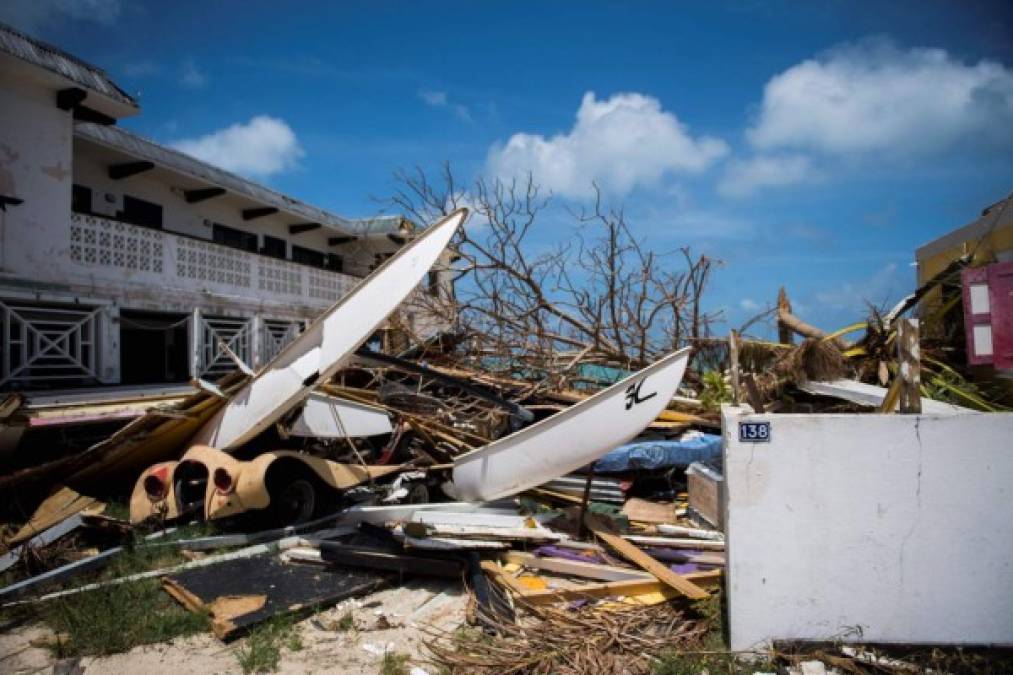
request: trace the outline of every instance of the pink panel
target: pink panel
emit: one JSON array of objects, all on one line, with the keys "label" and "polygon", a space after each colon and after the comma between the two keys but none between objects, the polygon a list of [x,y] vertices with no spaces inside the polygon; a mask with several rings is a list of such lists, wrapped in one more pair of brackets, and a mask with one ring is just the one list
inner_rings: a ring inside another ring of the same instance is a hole
[{"label": "pink panel", "polygon": [[977,268],[967,268],[962,271],[962,287],[965,330],[968,362],[973,365],[990,364],[994,362],[991,354],[980,355],[975,352],[973,332],[975,325],[988,325],[991,321],[991,313],[972,314],[972,307],[970,295],[970,289],[973,284],[988,283],[988,267],[979,267]]},{"label": "pink panel", "polygon": [[993,341],[993,364],[997,370],[1013,370],[1013,262],[994,263],[987,267]]}]

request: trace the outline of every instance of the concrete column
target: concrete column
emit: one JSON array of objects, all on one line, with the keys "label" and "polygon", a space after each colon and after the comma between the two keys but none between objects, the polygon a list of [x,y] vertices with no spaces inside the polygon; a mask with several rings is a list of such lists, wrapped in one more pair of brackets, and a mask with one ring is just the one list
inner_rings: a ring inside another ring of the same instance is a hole
[{"label": "concrete column", "polygon": [[195,307],[192,311],[188,328],[190,352],[190,374],[191,378],[198,378],[200,374],[201,368],[202,337],[203,333],[201,329],[201,310]]},{"label": "concrete column", "polygon": [[263,364],[265,351],[263,324],[263,315],[258,312],[253,315],[250,320],[250,361],[247,365],[254,369],[258,368]]},{"label": "concrete column", "polygon": [[120,309],[117,304],[112,303],[103,306],[97,317],[97,340],[96,369],[99,381],[104,384],[117,384],[121,383],[120,356]]}]

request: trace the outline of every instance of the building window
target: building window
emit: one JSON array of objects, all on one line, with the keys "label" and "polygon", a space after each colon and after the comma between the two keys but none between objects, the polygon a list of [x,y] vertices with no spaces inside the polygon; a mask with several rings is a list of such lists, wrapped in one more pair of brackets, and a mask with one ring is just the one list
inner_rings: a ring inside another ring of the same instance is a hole
[{"label": "building window", "polygon": [[92,189],[85,186],[77,184],[72,184],[72,211],[77,213],[92,214]]},{"label": "building window", "polygon": [[292,261],[320,268],[325,268],[325,255],[321,252],[295,245],[292,245]]},{"label": "building window", "polygon": [[328,254],[326,261],[326,269],[336,272],[343,272],[343,259],[340,255],[334,254]]},{"label": "building window", "polygon": [[265,234],[263,243],[260,252],[265,255],[281,259],[287,259],[287,244],[285,240]]},{"label": "building window", "polygon": [[118,215],[119,219],[125,222],[155,229],[163,229],[163,209],[161,205],[127,195],[123,196],[123,208]]},{"label": "building window", "polygon": [[439,275],[437,271],[431,270],[428,272],[427,285],[429,294],[437,298],[439,294]]},{"label": "building window", "polygon": [[215,243],[242,250],[252,252],[257,252],[257,234],[247,232],[216,223],[212,223],[213,229],[212,238]]}]

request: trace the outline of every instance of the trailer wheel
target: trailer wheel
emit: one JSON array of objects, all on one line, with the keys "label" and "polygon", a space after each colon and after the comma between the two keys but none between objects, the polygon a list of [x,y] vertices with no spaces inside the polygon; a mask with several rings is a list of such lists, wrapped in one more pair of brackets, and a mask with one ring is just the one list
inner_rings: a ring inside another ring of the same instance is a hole
[{"label": "trailer wheel", "polygon": [[412,504],[424,504],[429,503],[430,497],[428,488],[425,483],[419,482],[411,485],[409,488],[408,494],[404,501],[405,503]]},{"label": "trailer wheel", "polygon": [[312,520],[317,508],[317,490],[311,481],[301,478],[295,478],[271,495],[272,511],[280,525],[294,525]]}]

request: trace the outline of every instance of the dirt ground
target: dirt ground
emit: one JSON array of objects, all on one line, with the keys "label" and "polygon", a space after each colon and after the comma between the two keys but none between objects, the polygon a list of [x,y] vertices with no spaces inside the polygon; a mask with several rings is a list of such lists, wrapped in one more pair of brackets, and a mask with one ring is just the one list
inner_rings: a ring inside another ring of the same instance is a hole
[{"label": "dirt ground", "polygon": [[[349,600],[304,619],[296,625],[303,646],[299,651],[283,650],[278,672],[287,674],[306,673],[346,673],[350,675],[372,675],[377,673],[385,651],[409,654],[413,675],[435,672],[435,668],[425,662],[426,655],[422,645],[428,639],[422,628],[427,626],[440,630],[453,630],[464,622],[467,595],[458,581],[416,580],[360,598]],[[235,654],[246,640],[242,639],[226,645],[210,634],[180,638],[170,642],[138,647],[122,654],[59,661],[41,644],[53,636],[44,625],[35,624],[21,627],[0,635],[0,673],[86,673],[90,675],[125,675],[167,673],[181,675],[185,673],[218,674],[242,673]],[[343,631],[338,623],[348,612],[353,614],[354,628]]]}]

